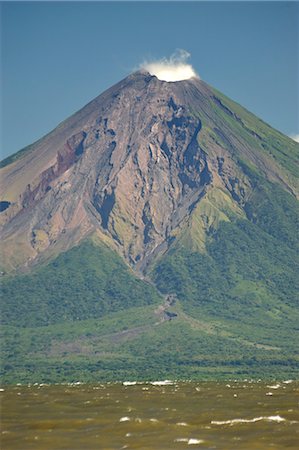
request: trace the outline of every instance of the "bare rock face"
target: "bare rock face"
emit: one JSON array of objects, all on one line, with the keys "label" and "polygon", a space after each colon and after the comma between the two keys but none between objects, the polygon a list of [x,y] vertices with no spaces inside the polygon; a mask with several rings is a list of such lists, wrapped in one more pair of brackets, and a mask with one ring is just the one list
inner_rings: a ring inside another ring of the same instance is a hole
[{"label": "bare rock face", "polygon": [[[119,108],[124,122],[120,128],[121,119],[119,115],[100,125],[100,133],[106,140],[106,164],[101,164],[93,174],[96,178],[92,184],[90,195],[92,205],[99,214],[102,227],[122,246],[126,258],[134,264],[142,259],[159,245],[168,239],[173,228],[177,226],[193,203],[198,200],[204,188],[208,185],[212,178],[204,151],[200,147],[197,140],[201,125],[200,119],[191,116],[185,107],[177,105],[172,96],[158,99],[149,92],[148,99],[135,103],[133,109],[123,116],[123,108]],[[120,99],[124,104],[132,102],[131,96]]]},{"label": "bare rock face", "polygon": [[[137,72],[111,88],[62,124],[12,163],[1,168],[1,214],[3,253],[9,267],[26,266],[42,257],[69,248],[90,233],[97,232],[103,240],[121,253],[130,265],[141,270],[156,256],[165,250],[189,220],[197,206],[210,190],[215,188],[227,193],[238,208],[242,207],[252,188],[250,179],[241,170],[236,155],[240,155],[264,172],[265,176],[279,183],[292,192],[293,186],[272,158],[256,149],[250,142],[263,139],[224,104],[207,84],[197,79],[172,83],[160,81],[146,73]],[[232,127],[232,121],[244,130],[244,136]]]}]

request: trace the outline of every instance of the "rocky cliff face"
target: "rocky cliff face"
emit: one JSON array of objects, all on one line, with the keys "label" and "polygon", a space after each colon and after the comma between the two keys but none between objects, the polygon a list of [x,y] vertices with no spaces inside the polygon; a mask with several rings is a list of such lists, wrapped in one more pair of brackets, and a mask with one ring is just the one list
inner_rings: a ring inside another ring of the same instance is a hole
[{"label": "rocky cliff face", "polygon": [[[244,206],[254,187],[254,178],[245,166],[262,173],[266,178],[279,184],[286,190],[296,195],[296,185],[293,178],[283,166],[283,141],[287,139],[198,79],[169,83],[160,81],[146,73],[137,72],[111,88],[73,116],[10,163],[3,162],[1,172],[1,215],[3,250],[6,270],[22,267],[70,247],[91,233],[96,232],[102,240],[122,254],[128,263],[141,271],[159,254],[165,252],[173,241],[180,238],[183,230],[192,228],[195,214],[197,219],[197,233],[206,234],[221,220],[229,220],[229,214],[243,214]],[[211,225],[211,215],[199,206],[208,200],[217,212]]]}]

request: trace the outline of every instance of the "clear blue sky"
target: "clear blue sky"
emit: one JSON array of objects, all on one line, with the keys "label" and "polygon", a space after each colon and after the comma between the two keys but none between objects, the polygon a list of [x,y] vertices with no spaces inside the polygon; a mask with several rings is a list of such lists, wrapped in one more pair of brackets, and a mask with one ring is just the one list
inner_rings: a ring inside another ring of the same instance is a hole
[{"label": "clear blue sky", "polygon": [[299,133],[298,104],[298,17],[299,5],[293,2],[165,2],[119,2],[70,2],[66,3],[54,2],[3,2],[2,7],[2,56],[3,94],[2,98],[3,130],[1,157],[7,156],[41,137],[104,90],[126,76],[144,59],[168,56],[177,48],[187,49],[192,55],[191,63],[203,79],[249,109],[274,127],[287,134]]}]

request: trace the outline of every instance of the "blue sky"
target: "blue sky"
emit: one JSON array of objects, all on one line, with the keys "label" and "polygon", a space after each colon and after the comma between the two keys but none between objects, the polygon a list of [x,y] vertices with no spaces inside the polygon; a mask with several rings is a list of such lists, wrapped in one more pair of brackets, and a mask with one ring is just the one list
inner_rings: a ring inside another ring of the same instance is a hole
[{"label": "blue sky", "polygon": [[299,4],[293,2],[79,2],[3,2],[1,10],[2,32],[2,133],[1,158],[8,155],[31,143],[53,129],[59,123],[107,88],[126,76],[144,60],[170,56],[177,47],[191,52],[191,63],[203,79],[256,114],[274,127],[287,134],[299,134],[298,101],[298,60]]}]

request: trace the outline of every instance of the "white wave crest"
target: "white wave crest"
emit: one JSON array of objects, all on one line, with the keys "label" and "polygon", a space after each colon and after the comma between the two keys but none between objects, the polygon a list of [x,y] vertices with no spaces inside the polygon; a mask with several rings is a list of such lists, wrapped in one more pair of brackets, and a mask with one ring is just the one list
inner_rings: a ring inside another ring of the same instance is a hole
[{"label": "white wave crest", "polygon": [[251,419],[235,419],[224,421],[211,421],[211,424],[218,425],[231,425],[243,423],[252,423],[264,420],[266,421],[281,422],[285,421],[286,419],[278,415],[274,416],[262,416]]},{"label": "white wave crest", "polygon": [[125,386],[132,386],[137,384],[137,382],[135,381],[124,381],[122,384]]},{"label": "white wave crest", "polygon": [[150,383],[151,385],[156,386],[160,386],[173,385],[174,383],[173,381],[169,380],[165,380],[161,381],[154,381]]},{"label": "white wave crest", "polygon": [[188,441],[188,445],[200,444],[204,443],[204,441],[200,439],[198,439],[190,438]]},{"label": "white wave crest", "polygon": [[119,422],[124,422],[132,420],[128,417],[126,415],[125,417],[121,417],[119,420]]}]

